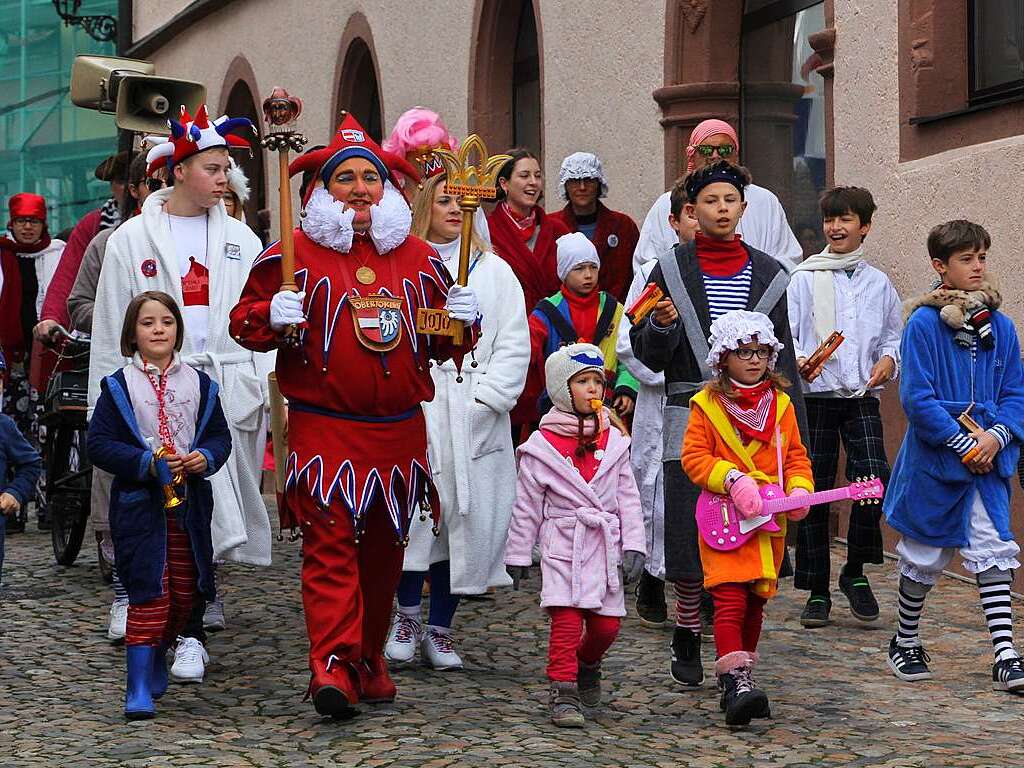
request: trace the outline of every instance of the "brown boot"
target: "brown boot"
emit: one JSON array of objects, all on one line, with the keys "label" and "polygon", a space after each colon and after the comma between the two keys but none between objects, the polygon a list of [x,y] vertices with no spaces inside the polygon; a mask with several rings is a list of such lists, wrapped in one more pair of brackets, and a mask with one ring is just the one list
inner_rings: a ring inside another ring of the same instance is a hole
[{"label": "brown boot", "polygon": [[585,723],[577,683],[573,682],[562,682],[552,681],[550,692],[550,710],[552,723],[560,727],[583,727]]}]

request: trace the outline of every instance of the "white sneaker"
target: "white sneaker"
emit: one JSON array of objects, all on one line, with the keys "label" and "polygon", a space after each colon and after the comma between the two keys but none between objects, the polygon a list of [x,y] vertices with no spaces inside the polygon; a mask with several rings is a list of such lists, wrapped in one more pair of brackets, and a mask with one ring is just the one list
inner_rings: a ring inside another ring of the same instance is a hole
[{"label": "white sneaker", "polygon": [[463,662],[460,656],[454,651],[454,639],[451,630],[447,628],[428,625],[421,643],[421,650],[425,663],[439,671],[463,668]]},{"label": "white sneaker", "polygon": [[226,622],[224,612],[223,600],[218,598],[217,600],[207,603],[203,619],[203,628],[210,631],[220,631],[226,629]]},{"label": "white sneaker", "polygon": [[406,663],[412,661],[415,655],[416,648],[422,637],[422,625],[415,615],[405,613],[396,610],[384,652],[385,659],[394,663]]},{"label": "white sneaker", "polygon": [[107,636],[110,641],[115,642],[123,640],[126,634],[126,627],[128,612],[128,602],[115,600],[111,605],[109,612],[109,620]]},{"label": "white sneaker", "polygon": [[201,642],[195,638],[178,637],[178,641],[174,653],[174,661],[170,671],[171,676],[178,682],[191,683],[199,683],[203,682],[205,671],[205,666],[210,660],[209,656]]}]

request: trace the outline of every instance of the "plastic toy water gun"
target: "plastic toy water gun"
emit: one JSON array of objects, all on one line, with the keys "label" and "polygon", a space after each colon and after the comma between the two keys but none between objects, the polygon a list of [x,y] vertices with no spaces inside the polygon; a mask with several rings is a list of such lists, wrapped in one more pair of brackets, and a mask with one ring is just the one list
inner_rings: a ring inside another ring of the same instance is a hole
[{"label": "plastic toy water gun", "polygon": [[630,320],[631,324],[636,325],[645,319],[665,295],[658,285],[654,283],[649,283],[644,290],[630,306],[625,311],[626,316]]}]

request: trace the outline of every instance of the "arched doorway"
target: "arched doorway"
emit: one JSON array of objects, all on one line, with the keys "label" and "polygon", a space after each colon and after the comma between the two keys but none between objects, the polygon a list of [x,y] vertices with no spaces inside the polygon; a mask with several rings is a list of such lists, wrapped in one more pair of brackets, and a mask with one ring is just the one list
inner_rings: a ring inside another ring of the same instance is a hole
[{"label": "arched doorway", "polygon": [[524,146],[540,154],[543,150],[543,97],[542,42],[534,0],[478,0],[476,19],[477,32],[472,58],[475,65],[471,73],[469,122],[472,130],[481,134],[492,151],[502,151],[513,146]]},{"label": "arched doorway", "polygon": [[382,139],[383,121],[380,93],[374,56],[371,46],[361,37],[354,37],[349,44],[342,63],[335,117],[343,110],[350,112],[363,126],[372,138],[379,143]]},{"label": "arched doorway", "polygon": [[[245,220],[264,241],[267,235],[260,231],[259,212],[267,207],[264,165],[264,153],[257,145],[252,152],[236,151],[232,153],[235,160],[242,168],[249,180],[250,188],[250,195],[245,207]],[[251,91],[246,81],[239,79],[231,88],[225,107],[224,113],[233,117],[248,117],[257,127],[262,123]]]}]

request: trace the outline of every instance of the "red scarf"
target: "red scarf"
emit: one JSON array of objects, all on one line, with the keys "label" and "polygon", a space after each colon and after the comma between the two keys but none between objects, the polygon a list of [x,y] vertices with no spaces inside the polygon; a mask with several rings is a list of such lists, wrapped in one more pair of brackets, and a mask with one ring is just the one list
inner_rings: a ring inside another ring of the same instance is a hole
[{"label": "red scarf", "polygon": [[506,201],[501,201],[500,207],[518,230],[519,235],[524,243],[528,243],[533,236],[538,224],[538,218],[536,214],[536,207],[532,208],[529,214],[524,218],[519,218],[512,210]]},{"label": "red scarf", "polygon": [[601,340],[594,340],[599,313],[600,291],[596,287],[591,293],[585,296],[580,296],[563,285],[561,293],[568,305],[572,325],[576,332],[578,341],[596,344]]},{"label": "red scarf", "polygon": [[732,240],[723,240],[712,238],[698,232],[696,236],[696,251],[700,268],[703,273],[713,277],[726,277],[738,274],[745,266],[750,257],[742,243],[740,235],[736,234]]},{"label": "red scarf", "polygon": [[771,381],[764,380],[753,386],[747,387],[732,382],[732,387],[735,397],[728,397],[722,394],[718,395],[719,403],[729,418],[730,423],[738,430],[745,443],[754,440],[769,442],[776,423],[777,407],[776,391]]}]

